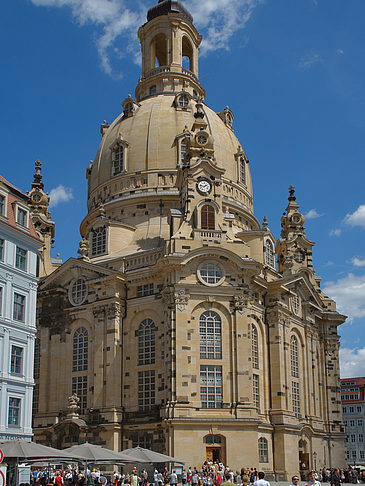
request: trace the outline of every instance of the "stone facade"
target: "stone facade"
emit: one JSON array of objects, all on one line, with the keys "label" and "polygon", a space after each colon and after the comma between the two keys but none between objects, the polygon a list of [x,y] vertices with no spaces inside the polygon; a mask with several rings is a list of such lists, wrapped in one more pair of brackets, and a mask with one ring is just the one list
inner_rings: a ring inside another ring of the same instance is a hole
[{"label": "stone facade", "polygon": [[[247,464],[266,471],[268,477],[285,478],[314,466],[312,453],[317,452],[317,466],[344,466],[345,458],[340,396],[337,328],[346,318],[336,312],[335,303],[323,294],[312,264],[312,242],[307,239],[293,187],[282,223],[282,236],[276,241],[265,219],[261,226],[254,216],[250,164],[233,130],[233,114],[228,107],[216,114],[203,103],[204,90],[198,80],[198,50],[201,39],[188,14],[178,3],[165,0],[149,11],[148,22],[138,31],[142,47],[142,76],[136,88],[136,100],[129,95],[123,103],[123,113],[111,124],[104,122],[101,127],[102,140],[96,156],[88,169],[88,213],[81,224],[80,258],[72,258],[42,279],[39,294],[38,324],[40,343],[39,409],[34,417],[36,439],[60,447],[86,440],[119,450],[137,444],[181,458],[189,465],[198,465],[207,458],[221,460],[236,470]],[[68,397],[75,392],[81,402],[78,418],[67,413]]]}]

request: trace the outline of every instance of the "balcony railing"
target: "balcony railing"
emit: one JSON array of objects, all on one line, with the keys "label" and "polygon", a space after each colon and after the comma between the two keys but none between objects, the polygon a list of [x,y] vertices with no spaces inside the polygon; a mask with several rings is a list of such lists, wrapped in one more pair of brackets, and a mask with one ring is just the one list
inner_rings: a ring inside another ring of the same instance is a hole
[{"label": "balcony railing", "polygon": [[[144,77],[144,79],[157,75],[161,73],[167,73],[171,72],[171,67],[169,66],[162,66],[154,68],[152,70],[148,71]],[[195,74],[191,71],[187,69],[183,68],[182,67],[181,73],[191,78],[195,81],[198,82],[198,80]],[[179,74],[179,73],[174,71],[174,74]]]},{"label": "balcony railing", "polygon": [[194,232],[194,238],[196,239],[210,241],[221,241],[219,242],[225,241],[225,232],[224,232],[217,230],[211,230],[195,229]]}]

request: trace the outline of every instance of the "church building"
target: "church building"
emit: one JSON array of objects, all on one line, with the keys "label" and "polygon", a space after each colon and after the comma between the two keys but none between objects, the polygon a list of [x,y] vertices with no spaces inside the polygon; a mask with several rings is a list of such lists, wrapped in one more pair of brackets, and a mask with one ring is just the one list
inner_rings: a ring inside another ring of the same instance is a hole
[{"label": "church building", "polygon": [[[80,256],[59,264],[44,254],[38,298],[38,369],[34,416],[34,440],[60,448],[87,441],[117,450],[139,445],[174,456],[198,468],[206,460],[218,460],[236,470],[247,465],[265,471],[267,478],[286,479],[317,466],[341,467],[345,465],[344,433],[341,406],[337,327],[346,319],[336,311],[336,304],[322,292],[312,262],[313,242],[308,239],[293,187],[289,188],[288,204],[281,220],[282,232],[276,241],[265,218],[261,225],[254,215],[250,162],[234,133],[233,112],[227,107],[217,114],[204,103],[205,92],[198,75],[199,46],[202,40],[188,11],[177,0],[161,0],[147,13],[147,21],[138,31],[142,53],[142,72],[134,94],[124,98],[122,113],[111,123],[101,124],[101,142],[94,160],[86,170],[88,185],[87,213],[81,224]],[[43,218],[43,238],[53,238],[53,223]],[[69,413],[69,396],[77,395],[79,413]],[[40,212],[34,199],[33,216]]]}]

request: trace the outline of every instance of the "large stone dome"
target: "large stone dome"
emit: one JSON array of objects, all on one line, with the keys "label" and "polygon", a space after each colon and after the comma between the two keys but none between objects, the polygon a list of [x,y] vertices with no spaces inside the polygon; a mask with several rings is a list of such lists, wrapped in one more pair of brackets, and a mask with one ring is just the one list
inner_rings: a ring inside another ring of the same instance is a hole
[{"label": "large stone dome", "polygon": [[[162,94],[142,100],[131,117],[118,116],[105,131],[89,175],[89,198],[93,199],[96,192],[109,183],[115,183],[129,175],[143,172],[170,171],[176,171],[179,163],[178,136],[191,129],[196,120],[194,116],[196,100],[190,99],[188,108],[183,110],[177,110],[175,106],[175,95],[168,95]],[[214,150],[214,162],[219,166],[225,169],[224,178],[233,181],[237,180],[237,164],[236,157],[239,150],[240,144],[232,129],[212,110],[207,106],[203,104],[207,129],[212,138]],[[125,166],[125,172],[113,176],[112,146],[119,140],[125,141],[127,146]],[[242,188],[250,199],[252,198],[252,183],[248,168],[247,170],[246,187]]]}]

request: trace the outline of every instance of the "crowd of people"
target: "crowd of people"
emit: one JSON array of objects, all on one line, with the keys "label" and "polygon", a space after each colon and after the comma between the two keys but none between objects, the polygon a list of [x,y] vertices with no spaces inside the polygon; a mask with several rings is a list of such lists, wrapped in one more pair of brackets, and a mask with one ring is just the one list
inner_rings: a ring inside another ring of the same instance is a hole
[{"label": "crowd of people", "polygon": [[[218,462],[212,463],[205,462],[200,469],[195,467],[181,470],[178,475],[175,470],[169,471],[166,467],[149,472],[144,468],[139,470],[135,467],[130,473],[123,473],[115,472],[113,477],[106,477],[99,469],[85,470],[69,467],[61,470],[43,469],[33,469],[31,475],[32,486],[46,486],[50,484],[57,486],[105,486],[109,485],[118,486],[176,486],[180,484],[184,486],[228,486],[234,484],[241,486],[270,486],[269,482],[265,480],[263,472],[259,472],[256,468],[243,468],[239,471],[234,471]],[[309,473],[305,486],[321,486],[320,482],[328,483],[332,486],[339,486],[343,483],[365,483],[365,471],[360,471],[350,466],[344,469],[329,469],[324,467],[317,472],[313,471]],[[291,486],[298,486],[299,482],[305,478],[298,476],[292,476]]]}]

